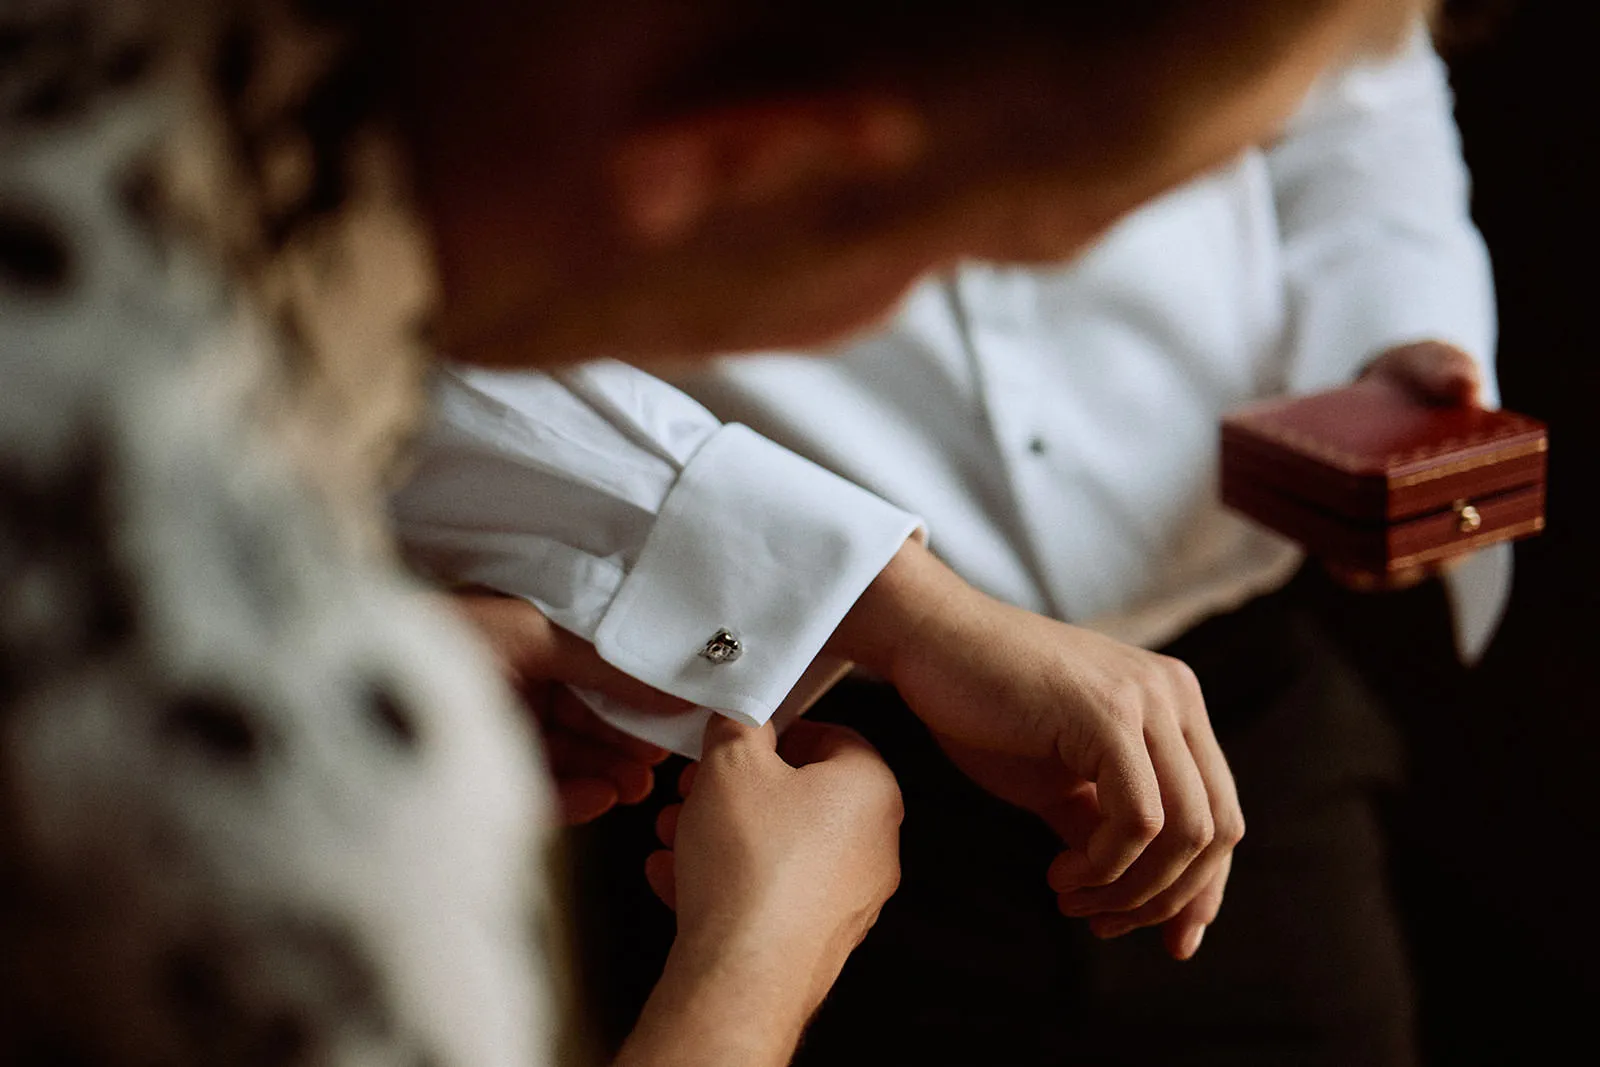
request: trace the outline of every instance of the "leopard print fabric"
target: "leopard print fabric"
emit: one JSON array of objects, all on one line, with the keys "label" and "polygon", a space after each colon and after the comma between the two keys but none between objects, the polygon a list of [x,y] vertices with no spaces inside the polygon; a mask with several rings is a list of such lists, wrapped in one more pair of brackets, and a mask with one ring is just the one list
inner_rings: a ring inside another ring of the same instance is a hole
[{"label": "leopard print fabric", "polygon": [[0,0],[0,769],[0,1035],[0,1062],[23,1065],[366,1065],[524,1067],[552,1062],[547,894],[540,870],[551,804],[531,739],[476,643],[393,571],[380,535],[381,476],[411,413],[430,289],[427,262],[387,137],[358,9],[314,12],[283,2],[187,3],[164,0]]}]

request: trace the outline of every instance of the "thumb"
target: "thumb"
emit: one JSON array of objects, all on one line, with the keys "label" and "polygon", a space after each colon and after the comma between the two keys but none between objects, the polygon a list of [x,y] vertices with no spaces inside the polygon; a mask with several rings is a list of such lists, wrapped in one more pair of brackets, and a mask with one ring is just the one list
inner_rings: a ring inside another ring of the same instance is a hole
[{"label": "thumb", "polygon": [[775,728],[770,722],[760,727],[754,727],[719,713],[709,717],[702,743],[702,763],[717,759],[747,759],[776,756],[777,740]]},{"label": "thumb", "polygon": [[1465,352],[1453,346],[1439,342],[1422,342],[1391,350],[1375,361],[1370,370],[1395,382],[1420,399],[1436,404],[1473,405],[1479,403],[1481,394],[1481,374],[1475,361]]}]

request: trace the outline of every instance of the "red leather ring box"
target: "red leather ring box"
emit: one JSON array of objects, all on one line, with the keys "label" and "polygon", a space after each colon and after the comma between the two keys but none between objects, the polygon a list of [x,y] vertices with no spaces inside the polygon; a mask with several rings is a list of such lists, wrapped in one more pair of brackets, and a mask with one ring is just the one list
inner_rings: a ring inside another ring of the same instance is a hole
[{"label": "red leather ring box", "polygon": [[1488,544],[1528,536],[1543,529],[1548,440],[1545,424],[1514,412],[1428,405],[1389,383],[1371,379],[1349,387],[1295,399],[1264,402],[1227,415],[1222,426],[1222,496],[1225,504],[1304,546],[1309,553],[1330,562],[1374,573],[1394,572],[1464,554]]}]

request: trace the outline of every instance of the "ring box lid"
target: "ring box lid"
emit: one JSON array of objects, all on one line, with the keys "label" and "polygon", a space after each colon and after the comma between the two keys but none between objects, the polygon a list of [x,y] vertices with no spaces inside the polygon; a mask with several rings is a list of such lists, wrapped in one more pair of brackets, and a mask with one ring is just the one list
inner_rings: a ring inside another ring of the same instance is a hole
[{"label": "ring box lid", "polygon": [[1361,523],[1391,524],[1523,487],[1543,486],[1548,448],[1547,427],[1540,421],[1517,413],[1462,406],[1430,406],[1397,387],[1376,379],[1340,389],[1289,400],[1270,401],[1233,412],[1224,418],[1222,431],[1224,479],[1246,478],[1260,487],[1312,502],[1319,508]]}]

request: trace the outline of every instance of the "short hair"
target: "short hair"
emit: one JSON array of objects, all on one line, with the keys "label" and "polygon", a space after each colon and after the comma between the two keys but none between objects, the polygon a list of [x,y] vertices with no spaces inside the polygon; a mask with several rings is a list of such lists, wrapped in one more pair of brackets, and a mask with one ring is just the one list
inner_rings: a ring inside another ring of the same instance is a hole
[{"label": "short hair", "polygon": [[1449,58],[1480,46],[1495,36],[1511,17],[1518,4],[1515,0],[1443,0],[1439,3],[1436,24],[1436,35],[1441,51]]},{"label": "short hair", "polygon": [[1127,62],[1153,45],[1200,36],[1216,41],[1241,34],[1258,40],[1300,25],[1338,0],[937,0],[815,0],[809,3],[775,4],[733,0],[704,0],[684,6],[697,10],[703,41],[661,98],[678,104],[778,94],[852,83],[918,85],[954,81],[1000,64],[1104,62],[1111,57]]},{"label": "short hair", "polygon": [[[1018,131],[1031,127],[1048,134],[1040,140],[1069,145],[1076,130],[1106,148],[1108,139],[1134,147],[1154,128],[1176,121],[1171,109],[1196,88],[1216,90],[1246,79],[1301,38],[1306,28],[1341,5],[1359,2],[1403,16],[1421,11],[1422,0],[1398,3],[1375,0],[815,0],[777,4],[768,0],[398,0],[379,7],[404,9],[409,50],[433,50],[432,59],[480,86],[458,86],[466,113],[502,106],[512,88],[538,84],[532,91],[582,112],[551,119],[550,136],[768,98],[862,87],[883,87],[925,99],[950,100],[964,94],[1005,100]],[[449,51],[470,38],[472,49],[488,48],[468,60]],[[602,103],[585,94],[601,83],[614,95]],[[325,3],[377,4],[377,0],[321,0]],[[1062,118],[1068,99],[1077,115]]]},{"label": "short hair", "polygon": [[[1082,162],[1092,168],[1124,154],[1144,152],[1188,118],[1193,96],[1246,81],[1300,40],[1309,26],[1350,0],[813,0],[804,4],[743,0],[568,0],[588,8],[609,7],[622,19],[628,9],[665,4],[689,12],[678,55],[637,98],[648,119],[701,107],[856,87],[883,87],[926,99],[982,95],[1008,117],[994,149],[1015,159],[1045,156],[1053,165],[1062,153],[1088,152]],[[1429,6],[1421,0],[1404,3],[1366,1],[1376,15],[1387,9],[1392,21],[1374,31],[1398,35]]]}]

